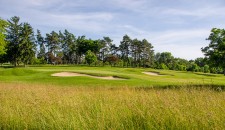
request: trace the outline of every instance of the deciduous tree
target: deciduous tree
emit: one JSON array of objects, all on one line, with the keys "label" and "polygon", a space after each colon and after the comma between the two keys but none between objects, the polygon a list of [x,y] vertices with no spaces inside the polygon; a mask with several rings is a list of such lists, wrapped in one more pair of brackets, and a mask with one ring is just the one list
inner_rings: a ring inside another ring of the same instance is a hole
[{"label": "deciduous tree", "polygon": [[90,64],[97,61],[97,58],[95,54],[89,50],[86,52],[85,59],[89,66],[90,66]]},{"label": "deciduous tree", "polygon": [[0,18],[0,56],[6,54],[6,45],[7,43],[5,37],[6,39],[6,28],[8,24],[8,22]]},{"label": "deciduous tree", "polygon": [[203,48],[202,47],[202,51],[205,55],[208,60],[209,58],[210,65],[214,67],[219,67],[223,68],[224,72],[224,76],[225,74],[225,30],[223,29],[213,28],[211,31],[211,33],[207,39],[208,40],[210,41],[209,45]]}]

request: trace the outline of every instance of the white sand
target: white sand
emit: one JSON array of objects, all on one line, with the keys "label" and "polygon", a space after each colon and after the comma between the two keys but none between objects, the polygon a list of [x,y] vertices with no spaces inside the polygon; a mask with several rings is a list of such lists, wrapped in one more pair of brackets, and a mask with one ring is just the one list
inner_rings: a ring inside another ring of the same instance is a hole
[{"label": "white sand", "polygon": [[142,72],[142,73],[153,76],[163,76],[159,74],[160,73],[148,72]]},{"label": "white sand", "polygon": [[60,73],[55,73],[50,76],[61,77],[70,77],[79,76],[83,76],[95,78],[109,80],[126,80],[121,78],[116,78],[112,76],[102,77],[97,76],[93,76],[85,74],[81,74],[72,72],[58,72]]},{"label": "white sand", "polygon": [[60,73],[55,73],[50,76],[63,77],[68,77],[81,76],[86,76],[83,74],[76,73],[70,72],[58,72]]}]

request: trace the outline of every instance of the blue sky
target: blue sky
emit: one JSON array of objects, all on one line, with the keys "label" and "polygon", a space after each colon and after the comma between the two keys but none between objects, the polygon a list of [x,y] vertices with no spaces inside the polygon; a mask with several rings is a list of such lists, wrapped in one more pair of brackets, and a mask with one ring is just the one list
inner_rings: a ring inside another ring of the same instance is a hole
[{"label": "blue sky", "polygon": [[124,35],[126,34],[133,38],[141,39],[145,38],[152,43],[156,52],[162,52],[167,51],[171,52],[175,57],[179,57],[187,59],[194,59],[202,56],[201,47],[208,46],[209,41],[204,40],[210,35],[210,30],[214,27],[221,28],[225,28],[225,0],[107,0],[31,0],[0,0],[0,17],[4,19],[8,19],[13,16],[19,16],[22,22],[29,22],[35,29],[40,29],[43,33],[47,33],[53,30],[57,31],[67,29],[77,36],[81,35],[85,35],[89,38],[96,39],[102,38],[104,36],[108,36],[114,40],[114,43],[118,45]]}]

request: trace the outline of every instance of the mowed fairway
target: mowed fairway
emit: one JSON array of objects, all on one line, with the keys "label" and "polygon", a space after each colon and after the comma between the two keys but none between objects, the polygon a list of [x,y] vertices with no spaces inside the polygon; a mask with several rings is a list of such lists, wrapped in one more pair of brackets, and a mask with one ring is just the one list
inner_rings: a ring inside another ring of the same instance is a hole
[{"label": "mowed fairway", "polygon": [[[160,70],[137,68],[127,68],[105,67],[84,67],[62,66],[47,66],[43,67],[38,67],[16,68],[0,68],[0,82],[7,82],[35,84],[48,84],[57,86],[76,87],[136,87],[152,87],[175,86],[184,86],[189,85],[193,86],[198,85],[213,85],[217,86],[217,85],[221,86],[225,85],[225,76],[212,74],[196,73],[181,71]],[[81,74],[87,74],[93,76],[104,77],[111,76],[124,79],[125,80],[111,80],[101,79],[90,77],[85,76],[63,77],[55,77],[50,75],[54,74],[59,72],[73,72]],[[156,72],[160,74],[159,76],[153,75],[147,75],[142,72]]]},{"label": "mowed fairway", "polygon": [[[225,84],[225,76],[219,75],[173,71],[158,70],[138,68],[91,67],[54,66],[45,66],[43,67],[11,68],[0,68],[0,129],[221,129],[225,128],[225,92],[219,86],[223,88]],[[73,72],[77,74],[89,75],[91,76],[58,77],[50,76],[60,72]],[[142,72],[157,72],[161,75],[147,75]],[[93,76],[104,77],[116,77],[116,79],[104,79],[96,78]],[[180,89],[175,88],[180,87]],[[213,87],[216,89],[211,89]]]}]

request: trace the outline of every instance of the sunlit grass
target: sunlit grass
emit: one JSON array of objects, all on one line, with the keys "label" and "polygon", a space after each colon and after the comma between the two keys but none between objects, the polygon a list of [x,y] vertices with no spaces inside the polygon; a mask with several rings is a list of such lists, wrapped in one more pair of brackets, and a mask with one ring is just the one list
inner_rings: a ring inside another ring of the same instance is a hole
[{"label": "sunlit grass", "polygon": [[[122,86],[137,87],[161,87],[171,85],[177,86],[190,85],[222,85],[224,86],[225,82],[225,76],[221,75],[214,75],[202,73],[196,73],[180,71],[160,70],[156,70],[148,68],[128,68],[106,67],[96,67],[74,66],[44,66],[42,67],[38,67],[16,68],[0,68],[0,82],[18,82],[34,84],[53,84],[51,85],[78,87],[78,86],[93,87],[99,86],[110,87],[118,87]],[[107,80],[99,79],[88,77],[81,76],[73,77],[51,77],[52,74],[59,72],[74,72],[78,73],[91,75],[96,76],[111,76],[124,78],[129,80],[118,81],[112,80],[111,81]],[[142,73],[144,72],[156,72],[161,74],[164,76],[152,76]]]},{"label": "sunlit grass", "polygon": [[180,88],[182,89],[147,89],[149,90],[125,87],[121,86],[120,88],[100,87],[90,87],[90,88],[79,86],[81,87],[56,87],[53,85],[32,85],[24,83],[0,83],[0,129],[136,129],[216,129],[221,129],[225,128],[225,92],[214,91],[206,88],[198,89]]},{"label": "sunlit grass", "polygon": [[[221,129],[225,128],[225,94],[224,90],[225,82],[225,76],[221,75],[215,75],[200,73],[164,70],[158,70],[142,68],[125,68],[103,67],[67,66],[45,66],[41,67],[13,68],[0,68],[0,129],[135,129]],[[98,79],[86,76],[70,77],[54,77],[50,75],[58,72],[73,72],[96,76],[112,76],[124,78],[127,80],[110,80]],[[162,76],[152,76],[141,73],[143,72],[156,72],[164,75]]]}]

